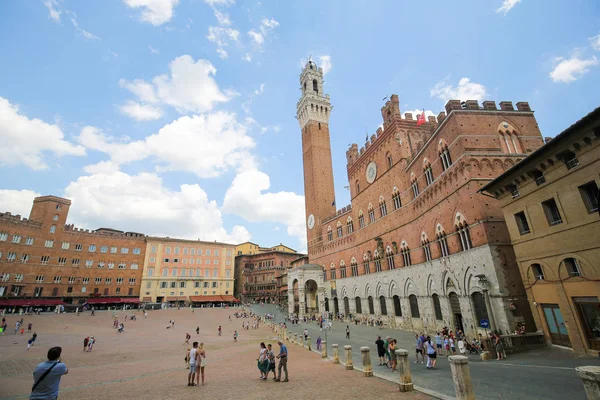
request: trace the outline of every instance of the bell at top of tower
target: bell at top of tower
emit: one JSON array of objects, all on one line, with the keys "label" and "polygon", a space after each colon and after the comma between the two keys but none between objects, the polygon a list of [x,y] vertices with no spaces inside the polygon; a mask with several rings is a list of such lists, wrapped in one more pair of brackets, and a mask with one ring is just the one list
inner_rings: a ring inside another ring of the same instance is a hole
[{"label": "bell at top of tower", "polygon": [[329,119],[329,115],[332,108],[330,102],[329,95],[325,95],[323,89],[323,69],[319,67],[312,59],[309,59],[305,65],[300,75],[300,80],[302,96],[297,105],[297,119],[299,120],[301,127],[305,126],[307,122],[312,121],[323,123],[328,123]]}]

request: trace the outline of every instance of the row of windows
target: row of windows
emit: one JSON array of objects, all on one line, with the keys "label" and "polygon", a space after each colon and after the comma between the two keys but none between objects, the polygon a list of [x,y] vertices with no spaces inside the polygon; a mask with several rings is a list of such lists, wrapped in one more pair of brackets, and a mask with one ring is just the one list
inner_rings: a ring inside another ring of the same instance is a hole
[{"label": "row of windows", "polygon": [[[190,259],[168,258],[164,258],[163,261],[165,263],[171,263],[194,264],[194,259]],[[215,258],[212,262],[213,265],[218,265],[220,260],[216,259]],[[205,258],[204,263],[208,265],[212,264],[211,263],[211,260]],[[197,264],[202,264],[202,259],[196,259],[195,262]],[[230,265],[229,259],[228,261],[227,259],[226,265]],[[150,261],[150,262],[154,262],[152,257]]]},{"label": "row of windows", "polygon": [[[584,204],[589,214],[598,212],[598,187],[595,181],[591,181],[578,188]],[[551,198],[542,202],[541,205],[549,226],[554,226],[562,223],[563,221],[560,211],[554,198]],[[520,234],[523,235],[530,233],[530,225],[524,211],[513,214]]]},{"label": "row of windows", "polygon": [[[14,234],[13,233],[11,242],[15,244],[20,244],[23,240],[23,236]],[[23,244],[28,245],[34,245],[35,239],[31,237],[25,237]],[[8,241],[9,233],[0,233],[0,242],[4,241]],[[71,243],[67,242],[63,242],[61,246],[62,250],[69,250],[71,247]],[[44,246],[48,248],[53,248],[54,244],[54,240],[46,240]],[[99,253],[109,253],[109,246],[100,246]],[[74,251],[83,251],[84,245],[80,244],[74,244]],[[97,245],[88,245],[88,252],[97,252]],[[129,254],[129,248],[125,247],[121,247],[120,252],[122,254]],[[141,248],[133,248],[132,253],[137,255],[141,254]],[[110,253],[114,254],[118,253],[118,247],[110,247]]]},{"label": "row of windows", "polygon": [[[173,288],[186,288],[188,282],[182,281],[180,282],[160,282],[160,289]],[[198,282],[193,282],[195,288],[201,288],[199,287],[207,288],[211,287],[216,289],[218,286],[218,282],[200,282],[196,281]],[[150,289],[152,285],[152,282],[147,282],[146,287],[148,289]],[[226,287],[229,288],[230,284],[229,282],[226,282]]]},{"label": "row of windows", "polygon": [[[171,248],[171,246],[164,246],[164,254],[171,254],[171,251],[173,251],[173,254],[194,255],[203,255],[203,248],[192,248],[184,247],[180,249],[180,247],[175,247]],[[214,248],[214,251],[210,249],[204,249],[204,255],[209,256],[213,255],[215,256],[219,256],[219,250]],[[151,248],[151,253],[156,254],[157,252],[157,246],[153,245]],[[227,258],[232,256],[232,251],[228,249],[226,253]]]},{"label": "row of windows", "polygon": [[[68,262],[67,257],[58,257],[56,263],[57,264],[50,264],[51,256],[45,255],[40,257],[39,265],[51,265],[66,266]],[[127,269],[127,265],[124,261],[117,264],[110,260],[107,264],[103,261],[98,261],[96,265],[100,269],[105,268],[110,269],[114,269],[116,264],[118,269]],[[6,262],[15,262],[18,257],[16,252],[7,252],[6,257]],[[21,263],[27,263],[31,260],[31,256],[28,254],[22,254],[19,259]],[[78,268],[80,264],[81,259],[71,259],[69,265],[72,267]],[[94,260],[85,260],[85,268],[92,268],[94,265]],[[139,269],[139,264],[134,262],[129,265],[129,269],[135,270]],[[0,262],[4,253],[0,250]]]},{"label": "row of windows", "polygon": [[[175,276],[187,277],[185,276],[191,277],[195,276],[200,278],[202,275],[202,271],[200,268],[194,269],[187,269],[183,268],[181,269],[175,268],[171,268],[171,272],[170,276],[177,277]],[[147,270],[147,276],[154,276],[155,272],[155,268],[150,266]],[[162,268],[162,276],[164,277],[169,276],[169,268]],[[214,268],[212,275],[214,277],[219,277],[219,269]],[[230,278],[231,274],[231,269],[226,269],[225,274],[226,278]],[[205,278],[210,276],[210,270],[205,268],[204,273]]]},{"label": "row of windows", "polygon": [[[14,296],[19,296],[21,293],[24,286],[13,285],[10,289],[10,293],[9,291],[9,287],[5,286],[0,286],[0,297],[10,294]],[[44,287],[40,286],[41,287],[35,287],[33,295],[35,297],[40,297],[43,295]],[[56,298],[59,294],[59,288],[55,286],[52,290],[52,296]],[[114,294],[121,294],[121,287],[114,287]],[[103,293],[104,297],[109,295],[109,288],[104,288]],[[69,293],[73,293],[73,286],[68,286],[66,292]],[[134,288],[130,287],[128,290],[128,295],[131,296],[134,292]],[[100,288],[96,287],[93,291],[96,295],[100,293]],[[86,293],[88,288],[84,286],[81,289],[81,293]]]},{"label": "row of windows", "polygon": [[[363,255],[363,263],[362,263],[364,274],[369,274],[373,272],[380,272],[384,270],[391,270],[396,269],[396,258],[399,254],[395,254],[389,245],[384,254],[380,254],[376,249],[374,254],[369,251]],[[460,246],[460,251],[465,251],[473,248],[469,227],[465,222],[456,226],[456,234],[458,238]],[[439,249],[439,257],[448,257],[450,253],[447,241],[447,236],[442,229],[438,233],[436,242]],[[412,265],[411,252],[417,251],[410,249],[407,243],[403,241],[399,252],[402,262],[402,266],[406,267]],[[423,232],[422,237],[422,245],[419,249],[423,252],[423,258],[427,261],[432,261],[431,243]],[[356,258],[352,257],[350,265],[350,276],[359,276],[359,267]],[[341,260],[339,265],[340,269],[340,278],[345,278],[348,276],[347,269],[345,262]],[[335,263],[331,263],[329,271],[331,280],[337,279],[337,271]],[[327,275],[323,278],[327,279]]]},{"label": "row of windows", "polygon": [[[568,277],[576,277],[583,276],[582,268],[578,260],[574,258],[565,258],[560,264],[559,268],[564,266],[565,271]],[[531,270],[533,274],[535,280],[545,280],[545,276],[543,267],[541,265],[536,263],[531,265]]]},{"label": "row of windows", "polygon": [[[90,277],[78,278],[73,276],[68,276],[70,277],[65,277],[65,281],[69,284],[75,284],[77,281],[79,279],[80,283],[85,285],[90,283]],[[101,284],[103,280],[105,284],[112,284],[112,277],[100,278],[102,277],[97,277],[93,279],[95,284]],[[2,282],[7,282],[10,280],[11,274],[9,273],[3,273],[0,277]],[[24,278],[24,274],[14,274],[14,282],[23,282]],[[42,283],[46,280],[44,275],[36,275],[34,279],[36,283]],[[54,276],[53,283],[63,283],[63,276]],[[123,284],[125,278],[119,277],[115,278],[115,284]],[[136,282],[136,278],[129,278],[128,283],[133,286]]]}]

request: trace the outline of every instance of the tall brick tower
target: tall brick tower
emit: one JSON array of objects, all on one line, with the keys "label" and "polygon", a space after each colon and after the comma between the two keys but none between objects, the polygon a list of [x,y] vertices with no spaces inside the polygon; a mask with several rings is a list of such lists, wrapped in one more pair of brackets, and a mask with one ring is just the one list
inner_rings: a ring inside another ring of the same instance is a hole
[{"label": "tall brick tower", "polygon": [[332,107],[330,103],[329,95],[325,95],[323,91],[323,71],[310,59],[305,66],[300,76],[302,96],[297,105],[297,116],[302,132],[303,162],[304,169],[305,207],[308,241],[309,245],[321,235],[321,223],[323,219],[334,214],[336,210],[329,127],[329,119]]}]

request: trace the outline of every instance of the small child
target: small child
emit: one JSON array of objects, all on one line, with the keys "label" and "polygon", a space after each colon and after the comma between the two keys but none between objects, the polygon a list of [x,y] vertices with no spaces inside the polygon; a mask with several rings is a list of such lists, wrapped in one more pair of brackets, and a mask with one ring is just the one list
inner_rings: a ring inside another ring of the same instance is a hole
[{"label": "small child", "polygon": [[449,356],[450,348],[448,336],[444,336],[444,347],[446,351],[446,356]]},{"label": "small child", "polygon": [[466,347],[463,338],[461,337],[458,341],[458,346],[460,354],[464,356],[466,353]]},{"label": "small child", "polygon": [[238,335],[237,330],[235,330],[233,336],[234,342],[237,342],[237,339]]},{"label": "small child", "polygon": [[450,336],[449,341],[452,355],[455,355],[456,353],[455,343],[453,338],[451,337]]},{"label": "small child", "polygon": [[24,327],[21,327],[20,330],[20,334],[23,335],[24,335],[24,331],[25,331]]}]

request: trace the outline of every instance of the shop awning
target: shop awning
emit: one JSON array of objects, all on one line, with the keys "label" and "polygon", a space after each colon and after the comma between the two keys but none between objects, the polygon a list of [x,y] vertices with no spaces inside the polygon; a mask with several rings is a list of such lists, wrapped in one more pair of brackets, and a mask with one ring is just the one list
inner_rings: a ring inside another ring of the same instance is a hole
[{"label": "shop awning", "polygon": [[102,297],[99,297],[95,298],[90,298],[86,300],[86,303],[91,304],[105,304],[122,303],[121,298],[117,297],[113,298],[114,297],[105,297],[107,298]]},{"label": "shop awning", "polygon": [[64,304],[64,302],[60,299],[2,299],[0,302],[0,306],[54,306]]},{"label": "shop awning", "polygon": [[140,302],[139,298],[121,298],[121,302],[124,303],[138,303]]},{"label": "shop awning", "polygon": [[190,296],[190,300],[193,302],[204,303],[223,303],[240,302],[234,296],[230,295],[209,295],[207,296]]},{"label": "shop awning", "polygon": [[187,296],[168,296],[166,299],[166,301],[185,301],[187,300]]}]

